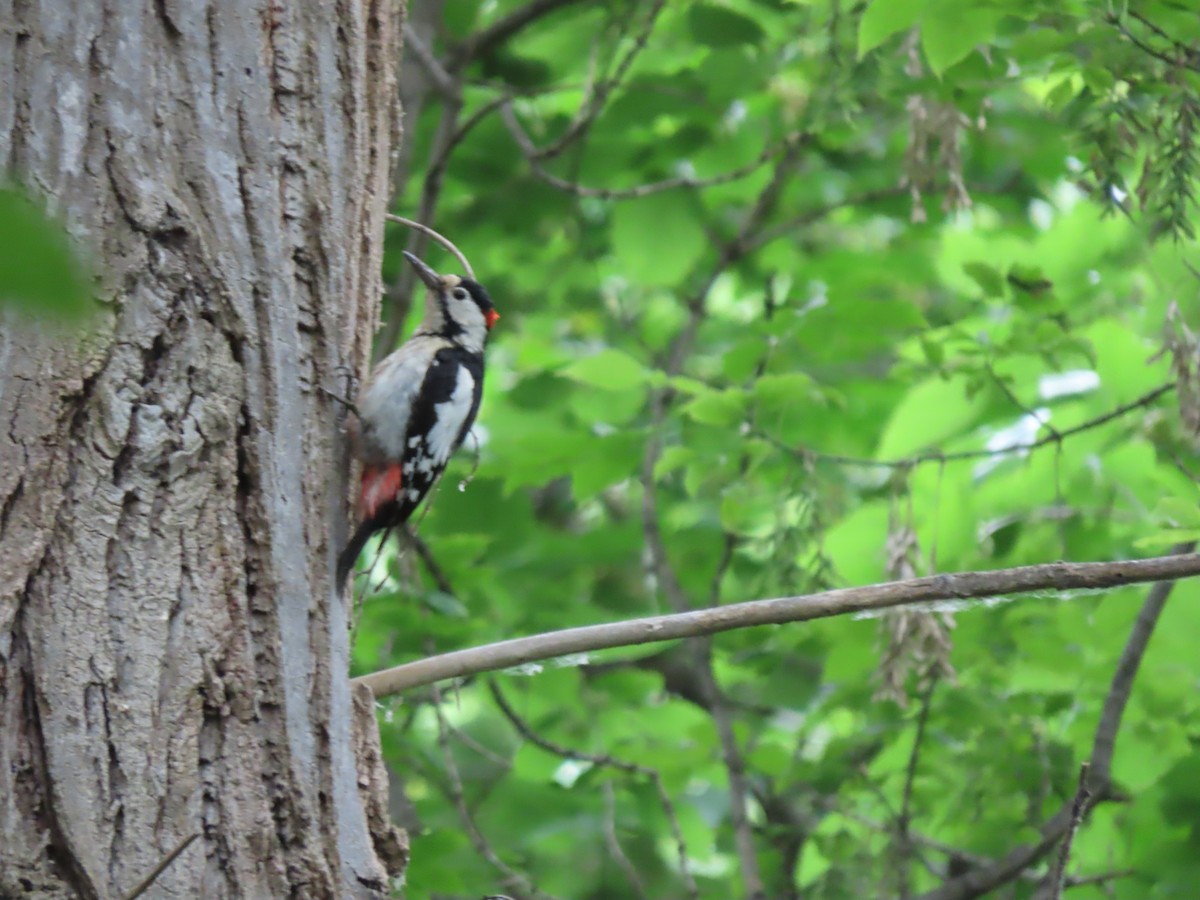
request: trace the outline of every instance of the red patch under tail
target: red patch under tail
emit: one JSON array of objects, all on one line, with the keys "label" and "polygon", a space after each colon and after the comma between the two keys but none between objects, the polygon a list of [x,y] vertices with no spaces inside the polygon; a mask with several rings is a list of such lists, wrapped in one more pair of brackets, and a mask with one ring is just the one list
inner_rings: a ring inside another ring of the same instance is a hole
[{"label": "red patch under tail", "polygon": [[362,473],[359,507],[360,518],[364,521],[372,520],[386,504],[395,502],[402,486],[402,468],[398,463],[380,468],[365,466]]}]

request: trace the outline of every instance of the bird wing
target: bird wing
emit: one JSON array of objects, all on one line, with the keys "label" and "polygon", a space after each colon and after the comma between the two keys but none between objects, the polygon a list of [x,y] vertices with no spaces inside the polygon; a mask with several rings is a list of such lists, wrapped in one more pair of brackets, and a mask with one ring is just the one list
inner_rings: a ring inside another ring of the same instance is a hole
[{"label": "bird wing", "polygon": [[482,358],[452,346],[438,352],[430,365],[410,418],[402,464],[403,492],[399,499],[405,519],[432,487],[471,426],[478,410],[482,391]]},{"label": "bird wing", "polygon": [[402,458],[413,410],[419,405],[419,394],[423,389],[432,361],[443,344],[434,336],[416,336],[381,361],[364,386],[358,398],[360,454],[367,465],[382,465]]}]

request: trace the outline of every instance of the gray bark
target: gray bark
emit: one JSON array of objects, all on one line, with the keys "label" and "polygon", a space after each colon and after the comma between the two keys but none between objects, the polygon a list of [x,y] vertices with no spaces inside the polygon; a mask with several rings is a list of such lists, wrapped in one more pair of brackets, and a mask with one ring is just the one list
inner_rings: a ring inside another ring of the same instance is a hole
[{"label": "gray bark", "polygon": [[286,4],[268,0],[102,0],[0,0],[0,167],[46,203],[95,262],[100,310],[82,338],[9,317],[0,340],[0,896],[119,897],[193,832],[201,835],[158,878],[147,897],[377,897],[406,863],[405,837],[388,823],[386,788],[369,694],[351,697],[346,609],[331,581],[347,510],[342,409],[318,388],[340,391],[367,360],[378,303],[383,217],[398,126],[396,79],[401,13],[394,0]]}]

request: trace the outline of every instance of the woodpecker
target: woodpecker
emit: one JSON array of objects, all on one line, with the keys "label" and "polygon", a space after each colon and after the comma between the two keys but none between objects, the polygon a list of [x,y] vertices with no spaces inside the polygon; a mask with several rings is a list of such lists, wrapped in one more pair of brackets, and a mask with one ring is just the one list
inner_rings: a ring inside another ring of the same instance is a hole
[{"label": "woodpecker", "polygon": [[407,250],[404,255],[428,290],[424,320],[409,340],[379,363],[362,389],[357,406],[357,420],[350,428],[354,451],[363,464],[357,516],[361,522],[339,558],[338,584],[343,585],[365,543],[374,532],[404,524],[424,499],[471,428],[480,406],[484,372],[484,351],[488,333],[499,317],[487,292],[478,282],[455,275],[440,275]]}]

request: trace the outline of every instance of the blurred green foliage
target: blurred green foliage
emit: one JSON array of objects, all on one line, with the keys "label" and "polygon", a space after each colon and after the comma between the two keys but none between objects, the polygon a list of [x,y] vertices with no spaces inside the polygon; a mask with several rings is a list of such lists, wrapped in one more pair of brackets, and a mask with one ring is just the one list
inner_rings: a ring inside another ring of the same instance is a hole
[{"label": "blurred green foliage", "polygon": [[[1191,353],[1182,322],[1196,322],[1194,117],[1200,26],[1193,4],[1158,0],[1116,6],[1081,0],[744,0],[556,5],[500,42],[468,43],[522,4],[454,0],[432,49],[461,88],[460,139],[444,153],[449,104],[431,94],[407,129],[415,154],[396,211],[431,207],[430,222],[464,249],[504,315],[493,336],[475,462],[469,441],[418,527],[443,573],[441,585],[413,552],[386,558],[392,577],[363,603],[355,655],[358,673],[493,640],[671,610],[650,570],[643,507],[649,481],[668,559],[690,604],[731,602],[933,572],[1142,555],[1197,532],[1194,446],[1171,391],[1056,441],[1179,377],[1162,337],[1175,304],[1174,353]],[[713,640],[708,668],[727,700],[749,787],[748,817],[766,897],[914,897],[1025,842],[1071,795],[1144,588],[1094,595],[1021,598],[899,620],[842,619],[729,633]],[[480,678],[441,696],[442,729],[428,690],[385,702],[383,740],[413,839],[408,898],[530,894],[488,862],[462,820],[465,807],[495,855],[546,893],[565,898],[689,897],[674,830],[683,838],[697,897],[744,897],[746,880],[736,850],[727,755],[685,649],[650,646],[495,677],[512,708],[542,741],[635,764],[638,771],[564,759],[519,732]],[[1113,877],[1070,889],[1076,900],[1195,896],[1200,845],[1195,747],[1200,735],[1200,585],[1178,585],[1143,663],[1117,739],[1113,775],[1124,801],[1099,804],[1075,839],[1070,874]],[[701,179],[752,169],[723,183],[612,197],[608,193],[670,179]],[[1033,898],[1050,862],[1044,856],[1000,895]],[[408,232],[391,230],[386,278],[397,278]],[[966,452],[977,456],[949,462],[903,460]],[[520,141],[556,151],[531,160]],[[1038,451],[998,452],[1045,438]]]},{"label": "blurred green foliage", "polygon": [[0,308],[9,307],[39,316],[73,320],[80,318],[91,308],[90,294],[83,269],[74,256],[60,227],[48,220],[44,213],[21,191],[0,185]]}]

